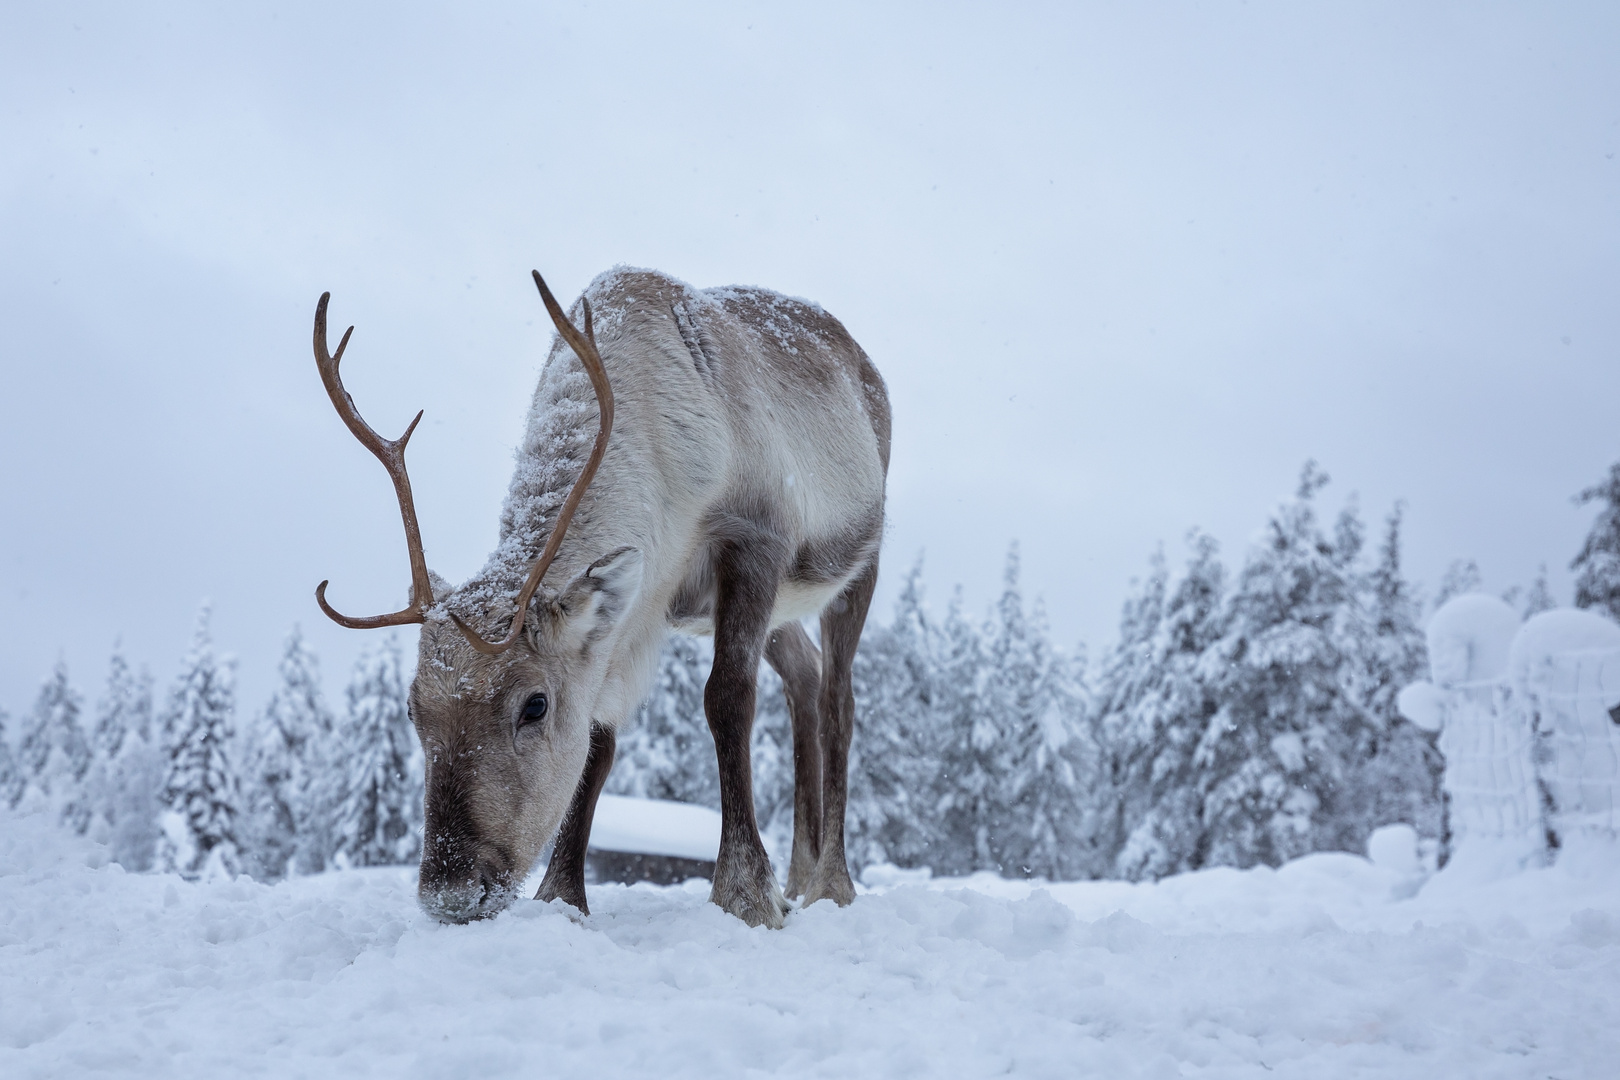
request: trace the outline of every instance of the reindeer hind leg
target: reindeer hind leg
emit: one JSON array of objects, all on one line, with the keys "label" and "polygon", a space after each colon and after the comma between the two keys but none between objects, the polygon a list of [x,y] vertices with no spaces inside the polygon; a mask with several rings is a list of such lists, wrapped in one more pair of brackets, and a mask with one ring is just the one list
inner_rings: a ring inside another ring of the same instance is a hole
[{"label": "reindeer hind leg", "polygon": [[848,754],[854,727],[854,702],[852,684],[852,665],[876,582],[877,562],[875,556],[870,564],[823,613],[821,618],[822,662],[819,709],[822,722],[821,741],[823,749],[823,819],[820,848],[815,868],[805,889],[803,904],[807,906],[821,899],[831,899],[840,906],[848,905],[856,896],[847,865],[844,836],[848,788]]},{"label": "reindeer hind leg", "polygon": [[822,819],[822,748],[820,734],[819,686],[821,674],[820,653],[800,624],[795,621],[770,632],[764,656],[781,678],[792,726],[794,771],[793,839],[785,895],[790,898],[802,896],[819,854]]}]

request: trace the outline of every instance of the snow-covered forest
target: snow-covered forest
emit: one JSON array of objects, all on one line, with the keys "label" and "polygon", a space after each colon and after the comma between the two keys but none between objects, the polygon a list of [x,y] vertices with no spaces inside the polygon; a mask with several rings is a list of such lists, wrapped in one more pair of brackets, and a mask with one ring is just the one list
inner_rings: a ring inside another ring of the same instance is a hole
[{"label": "snow-covered forest", "polygon": [[189,878],[229,877],[242,872],[261,880],[334,868],[413,862],[420,849],[422,769],[420,748],[407,714],[402,653],[398,640],[387,636],[362,658],[349,678],[342,710],[332,710],[324,699],[317,660],[295,627],[285,642],[278,689],[261,710],[239,718],[234,691],[234,660],[217,652],[210,634],[209,609],[204,605],[178,675],[164,698],[156,700],[151,675],[133,673],[119,650],[113,652],[104,689],[92,708],[70,682],[64,665],[58,664],[42,687],[16,745],[0,737],[0,801],[21,810],[48,810],[75,832],[108,845],[111,857],[127,869],[177,872]]},{"label": "snow-covered forest", "polygon": [[[1400,506],[1370,528],[1352,496],[1330,508],[1326,473],[1307,462],[1294,495],[1279,506],[1242,560],[1228,565],[1210,536],[1189,532],[1179,566],[1157,551],[1121,615],[1118,641],[1098,656],[1051,640],[1041,602],[1027,598],[1016,543],[1007,554],[999,600],[979,619],[956,596],[939,608],[929,602],[921,558],[908,571],[891,619],[870,623],[856,661],[859,730],[853,752],[848,849],[856,873],[882,863],[952,876],[987,870],[1008,878],[1143,880],[1213,866],[1278,865],[1312,851],[1362,852],[1379,826],[1410,824],[1430,865],[1446,859],[1448,826],[1437,737],[1400,715],[1395,698],[1429,668],[1422,628],[1427,610],[1479,586],[1478,568],[1459,560],[1430,598],[1402,574]],[[422,759],[405,704],[409,675],[399,639],[382,635],[351,672],[339,705],[328,704],[317,659],[295,626],[286,639],[276,691],[259,709],[238,709],[232,660],[216,650],[205,605],[174,682],[162,693],[115,648],[93,704],[59,663],[17,722],[0,713],[0,804],[49,812],[74,832],[102,842],[126,869],[271,880],[333,868],[412,863],[420,850]],[[609,792],[717,806],[719,782],[701,700],[710,657],[705,640],[673,637],[640,717],[622,732]],[[753,755],[759,817],[773,851],[784,853],[791,831],[791,742],[786,707],[774,674],[764,668]],[[1576,605],[1620,619],[1620,464],[1577,498],[1600,512],[1576,559]],[[1543,579],[1503,597],[1525,618],[1556,605]]]}]

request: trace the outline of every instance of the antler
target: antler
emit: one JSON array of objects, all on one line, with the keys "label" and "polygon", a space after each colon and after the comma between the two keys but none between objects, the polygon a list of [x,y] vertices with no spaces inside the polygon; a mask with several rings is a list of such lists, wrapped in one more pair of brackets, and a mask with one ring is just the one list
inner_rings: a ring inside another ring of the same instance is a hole
[{"label": "antler", "polygon": [[[612,426],[614,399],[601,357],[596,348],[589,300],[582,299],[585,329],[583,335],[571,323],[536,269],[533,276],[544,303],[559,333],[578,356],[590,379],[599,404],[600,424],[593,448],[585,466],[559,512],[546,546],[534,563],[516,602],[516,609],[507,638],[498,642],[487,642],[452,612],[451,617],[476,650],[487,655],[499,655],[512,646],[521,634],[530,602],[542,579],[557,554],[572,516],[594,476],[604,454]],[[403,498],[408,501],[408,485]]]},{"label": "antler", "polygon": [[422,623],[433,600],[429,578],[409,480],[404,461],[405,448],[423,413],[419,412],[399,439],[392,441],[381,438],[361,417],[340,379],[339,364],[354,328],[346,330],[334,355],[329,355],[327,349],[326,315],[330,292],[320,296],[315,316],[313,336],[314,353],[323,383],[338,413],[355,437],[381,461],[393,482],[401,509],[412,572],[412,603],[401,611],[373,617],[354,618],[342,615],[327,604],[324,594],[329,581],[322,581],[316,591],[317,602],[328,617],[345,627],[360,629]]}]

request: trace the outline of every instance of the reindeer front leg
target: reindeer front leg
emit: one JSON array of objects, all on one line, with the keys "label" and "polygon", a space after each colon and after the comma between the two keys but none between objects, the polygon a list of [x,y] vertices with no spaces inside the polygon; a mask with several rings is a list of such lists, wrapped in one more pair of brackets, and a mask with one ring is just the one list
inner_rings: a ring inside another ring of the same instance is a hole
[{"label": "reindeer front leg", "polygon": [[535,899],[548,902],[558,898],[574,906],[583,914],[589,914],[585,890],[585,862],[591,825],[598,799],[613,764],[617,739],[613,730],[593,725],[587,761],[569,809],[553,847],[553,852]]},{"label": "reindeer front leg", "polygon": [[721,794],[722,835],[710,900],[753,926],[782,927],[787,907],[758,833],[751,782],[750,739],[754,720],[757,673],[780,576],[780,543],[762,529],[753,538],[733,540],[718,557],[716,578],[715,661],[704,694],[705,711],[716,745]]}]

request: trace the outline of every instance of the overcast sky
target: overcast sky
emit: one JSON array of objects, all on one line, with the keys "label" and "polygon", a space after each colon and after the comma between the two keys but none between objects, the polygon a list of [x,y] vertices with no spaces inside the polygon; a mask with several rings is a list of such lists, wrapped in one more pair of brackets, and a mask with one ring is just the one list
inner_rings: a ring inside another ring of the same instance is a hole
[{"label": "overcast sky", "polygon": [[896,578],[922,550],[936,608],[959,582],[975,612],[989,604],[1013,537],[1060,640],[1106,646],[1128,587],[1160,542],[1178,565],[1189,526],[1211,530],[1235,564],[1312,456],[1335,478],[1322,497],[1332,512],[1354,491],[1372,523],[1406,499],[1409,572],[1432,588],[1452,558],[1476,557],[1492,590],[1530,582],[1542,561],[1567,603],[1570,561],[1593,516],[1569,501],[1620,456],[1620,8],[1612,4],[844,5],[317,5],[52,4],[0,8],[0,703],[16,717],[59,655],[94,699],[114,639],[167,683],[204,597],[213,600],[217,641],[240,658],[243,709],[262,705],[286,631],[300,621],[323,657],[333,694],[367,634],[329,625],[310,595],[323,577],[342,611],[395,609],[409,583],[399,519],[383,469],[350,438],[323,395],[308,347],[315,298],[330,289],[335,326],[357,325],[344,376],[366,417],[390,437],[425,407],[409,456],[429,563],[452,581],[474,572],[493,544],[512,454],[550,332],[527,272],[536,267],[567,297],[614,263],[656,267],[698,285],[759,284],[818,301],[844,321],[887,378],[896,416],[884,585],[875,613],[887,620]]}]

